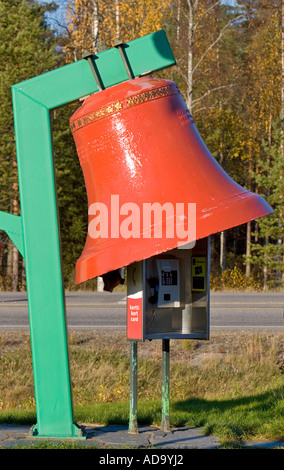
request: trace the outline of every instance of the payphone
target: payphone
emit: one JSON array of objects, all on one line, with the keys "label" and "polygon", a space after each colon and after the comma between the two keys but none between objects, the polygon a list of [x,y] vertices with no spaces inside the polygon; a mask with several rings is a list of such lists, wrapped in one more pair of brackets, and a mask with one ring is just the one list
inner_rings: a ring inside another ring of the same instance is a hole
[{"label": "payphone", "polygon": [[128,266],[127,275],[127,339],[141,341],[166,338],[167,339],[209,339],[209,283],[210,277],[209,238],[198,240],[193,248],[180,247],[135,263]]},{"label": "payphone", "polygon": [[162,416],[161,429],[166,432],[170,431],[169,410],[170,339],[209,339],[209,309],[210,261],[210,238],[208,237],[197,241],[194,247],[182,246],[144,260],[133,263],[127,267],[127,337],[130,342],[130,362],[131,366],[130,379],[130,409],[129,432],[137,433],[137,346],[139,341],[162,339]]}]

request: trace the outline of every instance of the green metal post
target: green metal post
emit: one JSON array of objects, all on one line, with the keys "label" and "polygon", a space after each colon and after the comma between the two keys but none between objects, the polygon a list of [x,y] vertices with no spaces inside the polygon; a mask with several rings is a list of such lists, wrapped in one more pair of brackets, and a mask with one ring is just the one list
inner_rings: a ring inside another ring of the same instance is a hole
[{"label": "green metal post", "polygon": [[137,379],[138,357],[138,341],[130,341],[130,404],[129,427],[129,433],[138,433],[137,412]]},{"label": "green metal post", "polygon": [[[95,80],[89,62],[93,61],[103,89],[127,80],[128,76],[117,48],[113,48],[82,60],[12,86],[21,211],[21,216],[14,216],[0,211],[0,230],[5,230],[25,259],[31,340],[33,362],[37,423],[31,432],[35,437],[85,438],[84,433],[73,421],[73,411],[68,352],[64,289],[62,277],[61,250],[52,139],[52,133],[50,123],[50,111],[55,108],[77,100],[100,89]],[[135,77],[147,72],[161,69],[175,64],[175,60],[165,33],[162,30],[126,44],[127,59]]]},{"label": "green metal post", "polygon": [[61,264],[61,253],[53,161],[50,157],[52,151],[49,109],[26,97],[23,93],[15,93],[13,89],[16,140],[17,145],[20,194],[26,265],[27,289],[33,362],[35,393],[37,412],[37,423],[32,432],[35,437],[69,437],[84,438],[83,432],[73,421],[72,397],[70,383],[65,313],[65,301],[64,297]]},{"label": "green metal post", "polygon": [[170,390],[170,339],[163,339],[162,342],[162,414],[161,429],[165,432],[169,432],[170,430],[169,408],[170,404],[169,394]]}]

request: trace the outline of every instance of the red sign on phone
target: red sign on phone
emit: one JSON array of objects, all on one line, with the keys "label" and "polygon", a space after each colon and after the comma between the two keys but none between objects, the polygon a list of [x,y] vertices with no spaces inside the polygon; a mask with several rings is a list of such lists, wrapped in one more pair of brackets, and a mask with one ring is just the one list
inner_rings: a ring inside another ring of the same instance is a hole
[{"label": "red sign on phone", "polygon": [[142,340],[143,338],[142,334],[143,324],[143,311],[142,296],[138,298],[127,297],[127,338],[135,340]]}]

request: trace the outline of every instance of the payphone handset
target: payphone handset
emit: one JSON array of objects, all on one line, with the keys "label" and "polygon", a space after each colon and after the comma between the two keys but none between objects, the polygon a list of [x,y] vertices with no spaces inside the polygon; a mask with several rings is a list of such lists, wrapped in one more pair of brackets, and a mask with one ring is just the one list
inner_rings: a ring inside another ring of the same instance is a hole
[{"label": "payphone handset", "polygon": [[179,259],[156,259],[156,263],[158,275],[158,291],[157,308],[180,308],[180,284]]}]

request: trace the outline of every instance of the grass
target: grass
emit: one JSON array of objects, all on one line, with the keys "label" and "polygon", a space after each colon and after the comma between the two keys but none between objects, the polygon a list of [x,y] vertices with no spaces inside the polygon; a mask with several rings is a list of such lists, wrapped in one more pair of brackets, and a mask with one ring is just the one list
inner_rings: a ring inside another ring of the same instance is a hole
[{"label": "grass", "polygon": [[[171,340],[171,399],[170,418],[172,426],[203,426],[206,433],[216,435],[225,446],[238,447],[245,441],[259,440],[284,441],[284,376],[283,372],[284,358],[283,353],[284,335],[280,333],[224,332],[212,334],[210,341]],[[69,335],[69,349],[75,421],[79,423],[114,424],[128,425],[129,413],[129,346],[124,333],[107,333],[103,335],[97,331],[87,333],[73,332]],[[6,332],[0,334],[0,423],[34,424],[36,420],[30,340],[28,333]],[[161,341],[141,343],[138,348],[138,424],[161,424]]]}]

